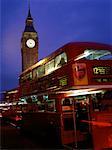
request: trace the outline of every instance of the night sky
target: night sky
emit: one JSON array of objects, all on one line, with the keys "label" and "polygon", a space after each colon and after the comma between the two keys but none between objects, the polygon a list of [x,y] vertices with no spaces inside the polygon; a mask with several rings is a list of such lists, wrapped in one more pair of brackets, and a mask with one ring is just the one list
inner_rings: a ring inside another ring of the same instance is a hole
[{"label": "night sky", "polygon": [[[76,41],[88,41],[104,43],[108,44],[112,44],[112,0],[30,0],[31,15],[33,16],[35,30],[38,32],[39,40],[39,59],[41,59],[65,44],[69,42]],[[25,21],[28,14],[28,0],[0,0],[1,10],[0,18],[1,22],[1,39],[0,41],[1,57],[0,61],[1,65],[1,91],[8,90],[14,88],[18,86],[18,77],[21,72],[21,46],[20,42],[21,38],[25,25]]]}]

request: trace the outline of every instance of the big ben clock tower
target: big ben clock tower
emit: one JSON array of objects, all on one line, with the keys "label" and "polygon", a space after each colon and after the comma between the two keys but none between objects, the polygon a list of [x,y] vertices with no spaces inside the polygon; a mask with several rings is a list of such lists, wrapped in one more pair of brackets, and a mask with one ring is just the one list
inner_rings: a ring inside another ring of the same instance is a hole
[{"label": "big ben clock tower", "polygon": [[31,16],[30,9],[29,7],[28,15],[26,19],[26,22],[24,31],[22,35],[21,42],[21,47],[22,63],[22,71],[26,70],[26,69],[35,64],[38,60],[38,37],[37,33],[34,28],[33,23],[33,18]]}]

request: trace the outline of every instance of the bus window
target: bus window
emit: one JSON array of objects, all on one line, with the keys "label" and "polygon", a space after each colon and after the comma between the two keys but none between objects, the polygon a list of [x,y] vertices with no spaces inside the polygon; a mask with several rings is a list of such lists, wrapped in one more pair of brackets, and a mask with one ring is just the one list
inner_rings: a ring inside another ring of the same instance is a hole
[{"label": "bus window", "polygon": [[46,103],[46,111],[54,111],[52,112],[56,111],[55,104],[55,100],[54,99],[52,100],[47,100]]},{"label": "bus window", "polygon": [[93,110],[94,111],[107,111],[112,110],[112,91],[106,91],[102,93],[97,93],[92,95],[91,98],[92,96]]},{"label": "bus window", "polygon": [[58,66],[62,66],[66,63],[64,58],[62,57],[58,65]]},{"label": "bus window", "polygon": [[43,112],[45,111],[45,103],[41,101],[38,101],[37,103],[38,107],[38,111]]},{"label": "bus window", "polygon": [[62,111],[72,111],[73,109],[72,103],[72,99],[70,98],[64,98],[66,99],[62,99]]},{"label": "bus window", "polygon": [[63,100],[63,106],[70,106],[70,99],[66,98]]},{"label": "bus window", "polygon": [[106,91],[103,96],[104,99],[112,100],[112,91]]},{"label": "bus window", "polygon": [[65,52],[59,55],[55,58],[55,69],[59,68],[60,67],[66,63],[67,63],[67,56]]},{"label": "bus window", "polygon": [[33,71],[33,79],[36,79],[37,77],[37,69],[36,67]]},{"label": "bus window", "polygon": [[37,68],[37,76],[39,77],[43,77],[41,76],[45,75],[45,66],[44,65]]},{"label": "bus window", "polygon": [[112,60],[112,54],[110,54],[100,57],[100,60]]},{"label": "bus window", "polygon": [[90,60],[112,60],[112,52],[108,50],[103,50],[89,49],[85,49],[87,50],[83,50],[85,51],[81,54],[77,56],[75,60],[85,59]]},{"label": "bus window", "polygon": [[30,72],[29,75],[29,79],[32,79],[32,72]]},{"label": "bus window", "polygon": [[46,75],[52,72],[52,70],[53,72],[55,68],[54,67],[54,59],[45,64],[45,73]]},{"label": "bus window", "polygon": [[[88,56],[85,57],[86,59],[89,59],[89,60],[94,60],[95,58],[96,60],[108,60],[108,57],[109,59],[112,58],[112,53],[109,51],[108,50],[85,50],[84,53],[88,53]],[[109,58],[109,57],[111,57]]]}]

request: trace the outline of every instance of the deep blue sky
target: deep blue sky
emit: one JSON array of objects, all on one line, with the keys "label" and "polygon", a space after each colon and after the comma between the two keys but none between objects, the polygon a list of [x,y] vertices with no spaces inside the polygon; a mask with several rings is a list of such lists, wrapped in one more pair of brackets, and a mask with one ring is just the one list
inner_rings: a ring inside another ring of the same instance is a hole
[{"label": "deep blue sky", "polygon": [[[38,33],[39,39],[39,59],[41,59],[65,44],[72,41],[90,41],[103,43],[112,44],[112,0],[30,0],[31,10],[31,14],[34,20],[34,27]],[[14,88],[18,86],[18,77],[21,72],[21,47],[20,42],[21,38],[25,25],[25,20],[27,16],[28,12],[28,0],[0,0],[1,10],[0,18],[1,20],[1,38],[0,42],[1,54],[1,78],[2,87],[1,91],[8,90]]]}]

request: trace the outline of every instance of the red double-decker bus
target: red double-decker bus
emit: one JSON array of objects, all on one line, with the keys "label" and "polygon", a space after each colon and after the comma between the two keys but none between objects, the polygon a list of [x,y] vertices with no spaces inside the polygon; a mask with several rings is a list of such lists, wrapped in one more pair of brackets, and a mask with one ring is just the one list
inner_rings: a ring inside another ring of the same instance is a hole
[{"label": "red double-decker bus", "polygon": [[[30,134],[30,132],[48,142],[53,143],[75,147],[82,148],[93,148],[99,150],[105,148],[112,148],[112,46],[104,44],[88,42],[72,42],[74,43],[69,43],[60,48],[47,57],[41,60],[23,72],[20,76],[20,87],[21,99],[24,100],[25,99],[31,107],[27,113],[23,113],[22,129],[27,130]],[[37,106],[35,110],[34,108],[35,104]]]}]

